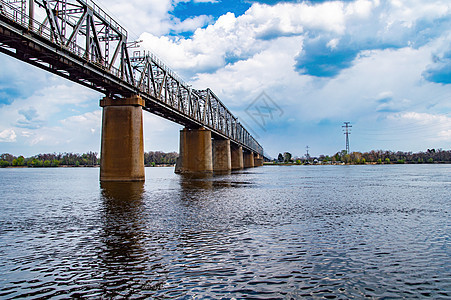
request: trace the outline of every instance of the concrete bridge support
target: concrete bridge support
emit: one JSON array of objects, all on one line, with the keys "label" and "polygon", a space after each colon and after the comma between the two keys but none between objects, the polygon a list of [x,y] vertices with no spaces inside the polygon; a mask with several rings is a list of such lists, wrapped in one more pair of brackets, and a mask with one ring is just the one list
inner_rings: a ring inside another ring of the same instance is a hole
[{"label": "concrete bridge support", "polygon": [[242,146],[231,145],[231,166],[232,170],[240,170],[244,168],[243,151],[243,150]]},{"label": "concrete bridge support", "polygon": [[204,128],[192,129],[186,128],[180,131],[180,145],[179,158],[178,158],[175,170],[176,173],[213,173],[212,145],[211,138],[211,131]]},{"label": "concrete bridge support", "polygon": [[121,100],[115,100],[105,97],[100,101],[100,105],[103,109],[102,124],[101,153],[100,181],[145,181],[144,156],[143,127],[142,106],[144,106],[144,101],[139,95]]},{"label": "concrete bridge support", "polygon": [[215,139],[212,141],[213,149],[213,168],[214,172],[222,172],[220,173],[229,172],[232,170],[231,159],[231,147],[229,139]]},{"label": "concrete bridge support", "polygon": [[254,165],[255,167],[259,167],[263,166],[263,156],[259,154],[255,154],[254,159]]},{"label": "concrete bridge support", "polygon": [[253,168],[255,166],[254,163],[254,152],[249,152],[245,151],[244,154],[244,168]]}]

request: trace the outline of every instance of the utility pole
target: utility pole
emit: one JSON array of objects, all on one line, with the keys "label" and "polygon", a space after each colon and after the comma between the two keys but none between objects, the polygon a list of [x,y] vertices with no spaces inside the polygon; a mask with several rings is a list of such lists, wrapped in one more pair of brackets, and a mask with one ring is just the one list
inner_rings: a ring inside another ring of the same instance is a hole
[{"label": "utility pole", "polygon": [[344,122],[345,125],[341,127],[346,128],[344,129],[344,133],[346,136],[346,152],[348,155],[350,151],[349,148],[349,139],[350,129],[352,126],[351,127],[350,122]]},{"label": "utility pole", "polygon": [[306,149],[306,158],[308,162],[310,158],[309,153],[309,148],[310,148],[307,144]]}]

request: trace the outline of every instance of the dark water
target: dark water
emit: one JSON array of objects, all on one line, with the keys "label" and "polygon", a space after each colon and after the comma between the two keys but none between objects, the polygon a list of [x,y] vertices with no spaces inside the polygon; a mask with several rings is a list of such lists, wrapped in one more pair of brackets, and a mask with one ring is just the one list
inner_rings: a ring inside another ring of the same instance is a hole
[{"label": "dark water", "polygon": [[263,167],[229,175],[200,179],[182,177],[174,174],[172,168],[147,168],[147,183],[98,185],[98,169],[77,168],[39,169],[0,169],[0,298],[105,298],[248,299],[349,298],[451,298],[451,252],[450,247],[451,165],[392,165],[388,166],[333,166]]}]

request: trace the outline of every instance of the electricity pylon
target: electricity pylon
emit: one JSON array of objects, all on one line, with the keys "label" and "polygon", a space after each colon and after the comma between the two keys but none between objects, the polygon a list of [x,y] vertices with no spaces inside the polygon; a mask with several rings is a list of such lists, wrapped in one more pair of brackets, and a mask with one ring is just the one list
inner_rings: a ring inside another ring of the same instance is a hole
[{"label": "electricity pylon", "polygon": [[352,126],[351,127],[350,122],[344,122],[345,125],[341,127],[345,128],[344,131],[345,131],[344,133],[346,136],[346,153],[348,154],[350,153],[349,146],[349,139],[350,129]]}]

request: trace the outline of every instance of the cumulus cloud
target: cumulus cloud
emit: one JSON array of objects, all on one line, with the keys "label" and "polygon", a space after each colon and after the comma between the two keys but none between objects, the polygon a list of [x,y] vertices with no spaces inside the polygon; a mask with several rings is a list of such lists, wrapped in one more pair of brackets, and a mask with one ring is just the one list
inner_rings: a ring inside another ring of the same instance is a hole
[{"label": "cumulus cloud", "polygon": [[[274,6],[255,4],[243,15],[237,17],[232,13],[228,13],[218,18],[215,23],[205,28],[198,28],[190,38],[159,36],[149,32],[141,35],[143,47],[154,52],[170,63],[176,69],[191,75],[198,72],[211,72],[227,64],[247,59],[267,48],[273,40],[280,37],[301,35],[307,28],[339,33],[345,29],[344,14],[340,9],[343,5],[339,2],[329,2],[318,5],[312,5],[304,3],[296,4],[281,3]],[[336,14],[337,11],[342,13]]]},{"label": "cumulus cloud", "polygon": [[442,24],[438,27],[451,23],[449,15],[451,6],[439,3],[431,3],[425,4],[421,2],[413,1],[400,2],[396,1],[372,1],[362,0],[347,4],[340,8],[345,16],[346,22],[346,29],[341,32],[329,32],[314,30],[309,30],[309,38],[305,40],[303,49],[297,57],[296,69],[302,74],[323,77],[331,77],[335,76],[345,69],[350,67],[361,51],[380,49],[397,49],[405,47],[421,47],[443,32],[437,28],[437,21]]},{"label": "cumulus cloud", "polygon": [[228,13],[219,18],[214,25],[210,25],[206,28],[196,30],[192,38],[170,37],[165,36],[159,37],[149,33],[145,33],[139,38],[143,40],[142,46],[146,49],[150,50],[160,56],[165,61],[169,62],[171,66],[180,71],[186,75],[191,76],[198,72],[211,72],[225,65],[228,59],[235,61],[245,59],[250,57],[261,49],[252,37],[253,33],[253,29],[248,26],[241,26],[233,13]]},{"label": "cumulus cloud", "polygon": [[8,142],[6,143],[16,142],[16,138],[17,136],[14,130],[12,129],[6,129],[0,132],[0,142]]},{"label": "cumulus cloud", "polygon": [[298,73],[312,76],[329,78],[338,75],[341,71],[350,67],[361,52],[370,50],[397,49],[408,47],[420,48],[442,33],[444,29],[451,25],[451,5],[439,2],[429,3],[413,0],[404,2],[371,0],[358,0],[353,2],[330,1],[326,2],[278,3],[274,5],[255,3],[242,16],[236,16],[232,13],[225,14],[206,28],[198,28],[192,36],[187,38],[162,36],[149,32],[143,34],[140,38],[144,40],[143,47],[156,53],[185,76],[191,77],[198,73],[213,72],[226,65],[249,59],[268,48],[271,43],[277,43],[277,39],[284,37],[301,37],[302,41],[297,46],[296,62],[292,65]]},{"label": "cumulus cloud", "polygon": [[202,27],[207,24],[212,20],[212,16],[203,15],[199,15],[201,16],[197,16],[180,21],[181,20],[177,18],[172,26],[170,27],[171,31],[175,31],[177,33],[189,32],[193,32],[197,29]]},{"label": "cumulus cloud", "polygon": [[[204,15],[195,16],[182,20],[174,16],[170,13],[179,2],[185,2],[187,1],[169,0],[130,0],[126,2],[118,0],[102,0],[96,1],[103,9],[120,23],[128,32],[131,39],[137,39],[141,33],[146,32],[159,36],[167,34],[171,32],[179,33],[181,32],[192,31],[199,27],[203,27],[211,21],[211,17]],[[206,1],[198,0],[194,2],[209,2],[214,3],[217,1]]]}]

